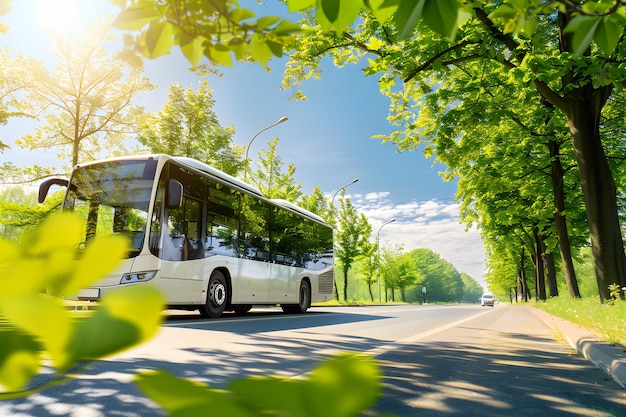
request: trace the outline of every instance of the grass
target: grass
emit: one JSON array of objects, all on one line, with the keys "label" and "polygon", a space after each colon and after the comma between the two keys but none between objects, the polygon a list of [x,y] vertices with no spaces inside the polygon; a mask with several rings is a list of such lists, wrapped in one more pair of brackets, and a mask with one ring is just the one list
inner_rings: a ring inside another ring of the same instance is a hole
[{"label": "grass", "polygon": [[597,298],[593,297],[578,299],[574,299],[566,297],[556,297],[543,302],[536,302],[535,307],[561,318],[591,330],[608,342],[626,348],[626,301],[617,301],[612,305],[600,303]]}]

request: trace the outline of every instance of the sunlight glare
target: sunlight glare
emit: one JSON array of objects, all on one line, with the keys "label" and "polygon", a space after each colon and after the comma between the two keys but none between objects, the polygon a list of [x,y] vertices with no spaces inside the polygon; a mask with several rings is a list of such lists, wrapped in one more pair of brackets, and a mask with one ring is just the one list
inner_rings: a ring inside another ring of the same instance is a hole
[{"label": "sunlight glare", "polygon": [[38,0],[38,9],[39,19],[45,29],[49,29],[61,31],[70,31],[76,16],[76,9],[77,7],[76,0]]}]

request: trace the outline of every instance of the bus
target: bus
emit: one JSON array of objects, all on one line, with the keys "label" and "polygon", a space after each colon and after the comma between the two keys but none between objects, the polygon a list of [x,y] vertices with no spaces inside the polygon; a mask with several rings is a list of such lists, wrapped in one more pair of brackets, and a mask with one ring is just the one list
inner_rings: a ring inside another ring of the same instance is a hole
[{"label": "bus", "polygon": [[226,310],[245,315],[253,306],[280,305],[286,313],[305,313],[313,302],[327,301],[334,298],[333,230],[321,217],[286,200],[266,198],[258,189],[211,166],[190,158],[165,155],[148,155],[106,159],[77,165],[73,170],[69,179],[51,178],[40,184],[38,201],[43,202],[53,185],[66,187],[62,210],[70,210],[80,214],[84,222],[84,238],[79,246],[84,247],[94,236],[117,233],[127,236],[131,243],[131,250],[116,270],[92,286],[78,292],[78,300],[97,301],[108,293],[129,285],[152,285],[158,287],[165,297],[168,309],[199,310],[202,317],[217,318]]}]

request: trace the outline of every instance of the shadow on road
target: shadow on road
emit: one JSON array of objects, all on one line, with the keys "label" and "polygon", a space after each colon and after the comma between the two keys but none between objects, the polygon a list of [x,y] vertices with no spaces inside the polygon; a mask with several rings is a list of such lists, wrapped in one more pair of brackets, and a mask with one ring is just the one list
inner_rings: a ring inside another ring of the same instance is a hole
[{"label": "shadow on road", "polygon": [[[523,320],[510,314],[524,314],[522,310],[502,308],[488,315],[489,326],[479,325],[473,319],[455,327],[444,334],[438,333],[415,342],[398,343],[377,357],[384,378],[382,396],[373,411],[404,416],[460,417],[465,416],[530,416],[534,417],[585,416],[626,416],[626,391],[621,390],[603,373],[566,346],[554,342],[553,336],[541,329],[524,327]],[[341,351],[367,351],[389,343],[379,339],[338,334],[326,335],[305,331],[309,318],[321,325],[380,319],[374,316],[348,314],[340,319],[329,313],[318,313],[290,323],[278,320],[263,327],[263,333],[254,333],[254,316],[244,323],[242,334],[233,335],[232,349],[222,350],[209,346],[184,349],[178,358],[153,360],[149,354],[135,358],[98,361],[64,387],[55,386],[22,400],[0,402],[0,415],[50,417],[59,415],[81,417],[120,416],[158,416],[164,413],[153,403],[144,397],[132,381],[133,375],[142,370],[161,369],[186,378],[192,378],[215,387],[225,387],[236,375],[279,375],[292,376],[310,371],[331,354]],[[199,334],[228,335],[228,324],[231,320],[183,323]],[[286,339],[274,330],[300,329],[296,337]],[[205,326],[220,333],[197,332]],[[169,319],[166,326],[177,322]],[[45,375],[36,382],[43,382]]]}]

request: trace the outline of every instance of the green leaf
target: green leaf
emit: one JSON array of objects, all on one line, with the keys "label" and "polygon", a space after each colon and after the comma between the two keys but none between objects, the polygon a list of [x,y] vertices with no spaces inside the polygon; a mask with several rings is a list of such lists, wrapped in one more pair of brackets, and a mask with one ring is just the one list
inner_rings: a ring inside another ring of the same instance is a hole
[{"label": "green leaf", "polygon": [[620,23],[610,18],[605,17],[601,21],[594,36],[594,40],[600,48],[606,53],[610,55],[616,49],[621,33],[622,35],[622,27]]},{"label": "green leaf", "polygon": [[399,0],[369,0],[370,9],[378,21],[383,24],[390,18],[397,9],[399,5]]},{"label": "green leaf", "polygon": [[25,387],[32,377],[38,373],[40,366],[40,355],[41,346],[37,343],[33,337],[16,329],[3,326],[0,330],[0,386],[2,386],[8,391],[16,391]]},{"label": "green leaf", "polygon": [[224,45],[220,44],[215,45],[210,45],[207,50],[207,54],[209,58],[222,65],[227,66],[232,66],[232,60],[230,54],[230,49]]},{"label": "green leaf", "polygon": [[233,381],[229,384],[229,388],[238,399],[242,402],[249,405],[250,409],[259,410],[258,414],[267,413],[274,415],[284,415],[292,417],[310,417],[309,408],[307,405],[306,391],[304,386],[304,381],[291,379],[282,379],[270,377],[252,377]]},{"label": "green leaf", "polygon": [[154,9],[154,1],[141,1],[136,4],[124,10],[117,16],[112,25],[115,28],[123,30],[139,30],[145,26],[145,25],[158,20],[163,17],[158,11]]},{"label": "green leaf", "polygon": [[158,403],[161,407],[170,412],[200,404],[209,406],[212,402],[217,402],[218,396],[215,391],[203,384],[186,379],[179,378],[165,371],[158,370],[142,372],[136,375],[135,381],[139,388],[149,397]]},{"label": "green leaf", "polygon": [[317,1],[318,0],[287,0],[288,10],[291,13],[311,8],[316,5]]},{"label": "green leaf", "polygon": [[306,390],[309,395],[308,404],[313,415],[322,417],[327,415],[329,406],[332,409],[335,417],[346,417],[360,414],[374,405],[380,394],[381,380],[378,368],[372,358],[364,355],[357,355],[349,353],[344,353],[331,358],[312,372],[307,384]]},{"label": "green leaf", "polygon": [[573,57],[576,58],[582,56],[589,47],[594,37],[602,19],[602,17],[596,16],[584,16],[580,15],[575,17],[569,22],[564,31],[566,33],[573,33],[572,42],[572,47]]},{"label": "green leaf", "polygon": [[318,7],[324,15],[328,21],[332,24],[338,20],[340,7],[341,3],[341,0],[319,0]]},{"label": "green leaf", "polygon": [[61,300],[42,294],[26,294],[3,299],[1,310],[2,314],[16,326],[37,338],[43,345],[52,358],[55,366],[62,366],[66,361],[66,355],[65,348],[73,329],[71,318]]},{"label": "green leaf", "polygon": [[451,40],[454,39],[457,30],[458,12],[461,7],[460,3],[456,0],[427,0],[424,6],[422,17],[427,25],[434,31],[442,35]]},{"label": "green leaf", "polygon": [[108,235],[97,237],[90,243],[82,254],[80,261],[76,263],[74,271],[67,283],[64,289],[64,296],[69,297],[74,296],[79,290],[90,285],[108,274],[117,267],[128,252],[130,247],[130,243],[126,237],[119,235]]},{"label": "green leaf", "polygon": [[419,21],[422,17],[422,13],[426,0],[400,0],[400,4],[396,13],[396,25],[402,39],[409,39],[412,35]]},{"label": "green leaf", "polygon": [[184,55],[190,63],[194,66],[200,62],[204,55],[204,47],[203,43],[207,39],[203,37],[197,37],[193,38],[183,32],[180,39],[180,44],[181,50]]},{"label": "green leaf", "polygon": [[261,31],[271,26],[279,21],[280,21],[280,17],[276,16],[265,16],[267,17],[262,17],[257,21],[256,26],[257,31]]},{"label": "green leaf", "polygon": [[111,355],[148,340],[158,331],[161,320],[160,312],[163,307],[163,298],[158,290],[148,285],[133,285],[119,289],[117,292],[107,294],[102,300],[101,304],[92,316],[79,321],[67,347],[68,353],[68,360],[59,369],[66,369],[77,361],[85,359],[95,359]]},{"label": "green leaf", "polygon": [[173,25],[167,22],[152,22],[145,34],[145,42],[147,54],[147,57],[152,59],[169,53],[173,45]]},{"label": "green leaf", "polygon": [[266,38],[259,34],[255,33],[252,38],[250,45],[250,52],[254,60],[258,62],[262,65],[266,65],[269,61],[273,55],[271,50],[267,43]]},{"label": "green leaf", "polygon": [[[319,0],[316,16],[319,24],[325,30],[334,29],[339,33],[343,32],[345,28],[352,24],[356,18],[363,5],[361,1],[351,0],[345,0],[341,1],[335,0]],[[325,6],[327,10],[323,10]]]},{"label": "green leaf", "polygon": [[22,238],[20,246],[24,249],[26,254],[32,254],[38,256],[55,252],[69,251],[74,252],[83,238],[83,222],[78,214],[66,213],[55,213],[48,217],[44,222],[31,232],[25,234]]}]

